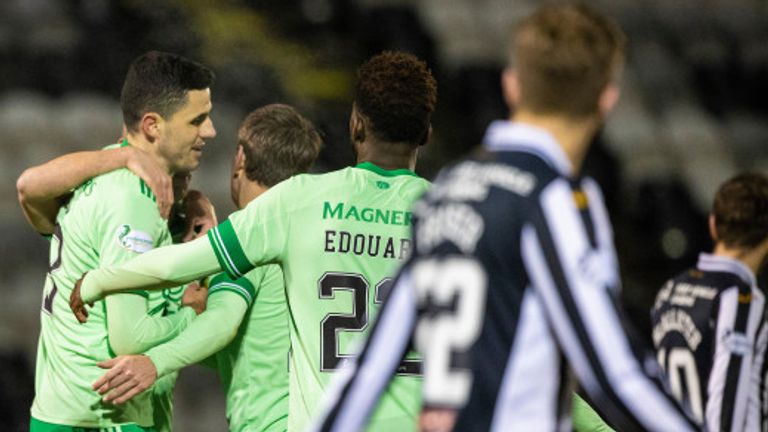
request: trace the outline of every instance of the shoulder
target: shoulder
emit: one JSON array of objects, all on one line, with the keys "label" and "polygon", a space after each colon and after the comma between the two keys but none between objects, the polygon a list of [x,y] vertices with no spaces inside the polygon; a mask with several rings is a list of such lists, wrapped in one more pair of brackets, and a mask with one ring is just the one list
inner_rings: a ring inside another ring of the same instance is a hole
[{"label": "shoulder", "polygon": [[97,177],[80,187],[76,193],[76,198],[79,194],[79,205],[81,214],[84,212],[104,223],[107,226],[117,226],[122,230],[126,227],[148,233],[148,237],[157,240],[156,236],[162,231],[167,230],[167,223],[162,219],[153,194],[147,185],[138,177],[126,169],[121,169]]},{"label": "shoulder", "polygon": [[664,288],[669,291],[675,289],[675,297],[689,297],[696,300],[703,301],[715,301],[725,292],[736,288],[739,296],[744,295],[750,295],[753,291],[751,286],[745,282],[737,275],[727,272],[703,271],[694,267],[683,271],[679,273],[672,278],[665,284]]},{"label": "shoulder", "polygon": [[348,182],[353,175],[353,170],[349,167],[324,173],[307,173],[295,175],[283,182],[288,184],[290,188],[297,189],[305,188],[328,187],[338,184],[344,184]]},{"label": "shoulder", "polygon": [[127,169],[123,168],[103,174],[92,179],[80,186],[78,189],[90,189],[91,194],[101,195],[111,197],[120,197],[125,198],[129,197],[137,199],[141,198],[141,201],[147,201],[154,202],[155,197],[150,188],[145,184],[143,180]]},{"label": "shoulder", "polygon": [[485,152],[472,157],[461,160],[441,170],[427,196],[430,200],[467,201],[478,202],[485,201],[491,192],[495,192],[494,197],[499,195],[526,199],[540,192],[543,187],[558,177],[541,159],[524,153],[508,152],[501,153]]},{"label": "shoulder", "polygon": [[[344,180],[343,170],[338,170],[327,173],[319,174],[301,174],[293,176],[283,181],[272,187],[266,192],[256,199],[251,202],[248,206],[261,206],[270,201],[279,201],[281,210],[285,211],[306,206],[311,202],[313,197],[322,196],[327,196],[328,192],[353,184],[352,182]],[[271,206],[275,204],[265,204]]]}]

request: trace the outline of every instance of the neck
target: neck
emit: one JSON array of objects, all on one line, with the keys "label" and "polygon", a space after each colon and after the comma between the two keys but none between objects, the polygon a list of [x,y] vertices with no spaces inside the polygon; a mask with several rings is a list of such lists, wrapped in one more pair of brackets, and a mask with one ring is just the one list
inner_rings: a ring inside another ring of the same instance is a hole
[{"label": "neck", "polygon": [[418,154],[418,149],[407,143],[393,143],[369,140],[363,142],[355,145],[357,156],[357,163],[370,162],[386,170],[407,169],[414,171]]},{"label": "neck", "polygon": [[542,115],[536,114],[523,110],[518,110],[511,118],[512,121],[519,122],[544,129],[550,133],[561,147],[572,165],[574,173],[579,173],[590,144],[598,125],[596,121],[591,118],[585,119],[572,119],[560,116],[552,115]]},{"label": "neck", "polygon": [[239,192],[237,205],[238,209],[242,209],[247,206],[250,202],[258,197],[269,189],[269,188],[255,181],[244,181],[240,188]]},{"label": "neck", "polygon": [[175,173],[170,164],[157,152],[158,146],[150,142],[143,135],[136,133],[129,133],[125,135],[125,139],[128,141],[129,145],[143,151],[153,159],[157,163],[166,170],[169,175],[174,175]]},{"label": "neck", "polygon": [[734,248],[730,248],[718,241],[715,246],[713,254],[717,256],[726,257],[742,262],[744,264],[756,275],[760,268],[765,258],[767,251],[765,245],[761,244],[760,246],[750,249]]}]

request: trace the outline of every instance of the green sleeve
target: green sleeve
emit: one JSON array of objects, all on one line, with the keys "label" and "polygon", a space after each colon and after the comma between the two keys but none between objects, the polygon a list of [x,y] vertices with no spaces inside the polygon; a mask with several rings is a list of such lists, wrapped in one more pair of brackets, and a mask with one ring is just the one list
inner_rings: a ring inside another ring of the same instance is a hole
[{"label": "green sleeve", "polygon": [[174,372],[185,366],[201,361],[224,347],[235,337],[238,327],[249,306],[240,294],[231,290],[224,289],[209,297],[206,310],[183,332],[179,336],[168,342],[150,349],[146,354],[150,357],[157,369],[158,377]]},{"label": "green sleeve", "polygon": [[184,284],[221,270],[213,250],[208,240],[203,236],[191,242],[177,245],[172,245],[152,250],[136,257],[118,267],[110,267],[102,268],[89,272],[86,276],[81,286],[81,295],[83,300],[88,303],[101,299],[110,294],[138,290],[158,290]]},{"label": "green sleeve", "polygon": [[[105,187],[96,192],[92,201],[95,214],[100,215],[93,239],[98,249],[99,263],[102,267],[121,264],[156,247],[171,242],[165,222],[160,216],[155,203],[150,197],[141,194],[140,181],[137,177],[128,177],[127,184],[118,182],[116,187]],[[131,354],[140,353],[179,334],[196,315],[191,308],[183,308],[180,313],[165,317],[149,315],[146,291],[134,291],[134,294],[124,294],[107,300],[105,304],[107,320],[107,330],[111,349],[117,354]],[[135,188],[128,186],[135,180]]]},{"label": "green sleeve", "polygon": [[572,397],[572,418],[574,431],[579,432],[612,432],[614,431],[599,415],[588,403],[577,394],[573,392]]},{"label": "green sleeve", "polygon": [[154,346],[169,340],[180,334],[194,319],[196,314],[192,308],[184,307],[177,313],[166,316],[155,316],[147,314],[147,300],[144,296],[133,294],[121,294],[106,298],[108,336],[111,349],[117,355],[142,353]]},{"label": "green sleeve", "polygon": [[290,229],[290,210],[285,202],[302,202],[294,187],[294,183],[290,179],[277,185],[249,203],[244,209],[234,213],[225,221],[208,232],[208,237],[223,270],[234,279],[240,278],[256,266],[280,262],[285,255],[288,236]]}]

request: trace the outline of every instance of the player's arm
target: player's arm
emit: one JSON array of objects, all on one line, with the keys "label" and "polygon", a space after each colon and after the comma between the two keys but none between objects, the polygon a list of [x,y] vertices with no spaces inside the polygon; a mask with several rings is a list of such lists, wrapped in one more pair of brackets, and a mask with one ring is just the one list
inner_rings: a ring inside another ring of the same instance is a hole
[{"label": "player's arm", "polygon": [[246,280],[233,281],[223,275],[214,279],[211,284],[207,309],[184,330],[178,337],[150,349],[143,355],[120,356],[107,362],[103,362],[100,366],[109,369],[102,377],[93,384],[93,388],[103,395],[105,401],[118,404],[126,402],[149,387],[162,376],[203,360],[221,349],[233,339],[242,320],[254,296],[253,286]]},{"label": "player's arm", "polygon": [[323,409],[318,417],[312,430],[317,431],[338,431],[363,430],[381,395],[388,385],[409,348],[417,315],[415,299],[407,266],[405,267],[383,305],[373,328],[367,339],[364,348],[356,358],[343,366],[337,373],[323,403]]},{"label": "player's arm", "polygon": [[183,367],[200,362],[223,348],[234,338],[246,312],[254,300],[256,293],[256,289],[246,277],[234,281],[223,273],[212,279],[206,311],[201,314],[183,333],[169,342],[150,349],[146,354],[151,358],[157,369],[158,377],[177,371]]},{"label": "player's arm", "polygon": [[740,288],[735,286],[723,291],[718,297],[719,303],[715,325],[714,351],[712,367],[707,385],[707,401],[705,409],[705,422],[708,430],[731,431],[740,431],[745,429],[750,393],[753,389],[751,380],[758,327],[762,321],[764,301],[762,296],[753,296],[749,286]]},{"label": "player's arm", "polygon": [[222,270],[213,248],[207,238],[202,237],[187,243],[171,245],[151,250],[136,257],[118,266],[101,268],[89,272],[79,280],[70,299],[70,306],[76,314],[84,311],[83,303],[92,303],[109,295],[139,290],[159,290],[185,284]]},{"label": "player's arm", "polygon": [[285,181],[251,202],[244,210],[233,213],[230,218],[209,231],[205,238],[198,238],[188,243],[170,246],[150,251],[118,267],[104,268],[90,272],[81,279],[73,290],[70,300],[70,306],[79,320],[84,321],[88,314],[83,303],[91,303],[110,294],[134,290],[156,290],[178,285],[224,270],[232,279],[238,279],[256,266],[279,261],[282,257],[290,228],[290,219],[283,210],[281,191],[290,181]]},{"label": "player's arm", "polygon": [[[95,246],[102,266],[118,265],[142,254],[157,246],[170,242],[170,235],[164,221],[159,218],[154,202],[141,192],[137,183],[134,189],[119,183],[113,189],[106,185],[89,198],[96,203],[93,211],[98,215],[91,239]],[[178,313],[164,316],[149,309],[148,294],[144,291],[135,290],[106,299],[104,304],[107,328],[108,341],[115,354],[130,354],[142,352],[179,334],[192,320],[196,314],[190,307],[182,307]]]},{"label": "player's arm", "polygon": [[111,296],[105,299],[107,311],[107,330],[109,343],[112,350],[116,355],[135,354],[143,352],[154,346],[169,340],[178,335],[192,322],[197,313],[190,307],[183,307],[176,313],[165,316],[153,315],[148,314],[146,298],[140,294],[127,293]]},{"label": "player's arm", "polygon": [[133,147],[127,146],[114,149],[76,152],[62,156],[40,165],[26,169],[17,180],[17,196],[23,212],[29,223],[41,234],[53,234],[56,215],[66,196],[75,188],[89,179],[117,169],[126,167],[143,179],[155,194],[162,216],[167,217],[173,198],[170,176],[145,153]]},{"label": "player's arm", "polygon": [[[592,256],[586,228],[574,201],[570,187],[564,180],[555,180],[542,191],[540,201],[532,206],[532,223],[524,227],[522,232],[521,251],[532,285],[543,302],[548,319],[562,348],[581,383],[596,405],[619,430],[683,431],[694,430],[698,427],[677,403],[664,391],[660,368],[649,353],[646,359],[637,358],[622,324],[619,313],[605,278],[595,274],[605,265],[617,265],[609,258]],[[589,197],[599,202],[591,204],[591,215],[597,226],[596,240],[607,250],[613,251],[610,224],[600,201],[599,192],[593,190]]]}]

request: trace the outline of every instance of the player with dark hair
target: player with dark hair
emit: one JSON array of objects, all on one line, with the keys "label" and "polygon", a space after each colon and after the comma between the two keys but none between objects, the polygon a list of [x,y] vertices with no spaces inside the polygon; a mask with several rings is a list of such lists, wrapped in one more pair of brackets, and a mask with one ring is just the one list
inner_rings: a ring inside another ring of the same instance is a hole
[{"label": "player with dark hair", "polygon": [[[359,70],[350,124],[350,135],[359,165],[320,175],[298,175],[278,184],[208,233],[208,238],[153,251],[124,266],[101,269],[87,273],[71,299],[72,309],[81,320],[87,313],[82,301],[90,302],[110,293],[139,289],[157,289],[195,279],[222,269],[235,280],[259,265],[276,262],[282,268],[286,284],[291,334],[289,430],[302,430],[317,410],[319,402],[334,371],[354,354],[354,343],[365,332],[389,288],[393,272],[410,251],[411,205],[429,183],[413,174],[419,146],[429,140],[430,118],[436,102],[436,82],[423,62],[409,54],[386,52],[370,58]],[[372,422],[372,429],[386,431],[414,428],[419,406],[419,363],[409,358],[400,365],[401,376],[394,380]]]},{"label": "player with dark hair", "polygon": [[759,385],[760,367],[765,357],[765,342],[758,344],[759,329],[764,326],[765,297],[756,284],[756,275],[768,256],[768,178],[760,174],[741,174],[723,183],[716,194],[709,219],[709,232],[715,244],[713,253],[701,253],[696,266],[683,272],[666,282],[658,294],[651,312],[653,339],[659,362],[667,372],[674,396],[689,405],[697,419],[704,421],[708,430],[729,431],[761,430]]},{"label": "player with dark hair", "polygon": [[[230,431],[286,430],[288,415],[288,354],[290,346],[288,313],[282,271],[278,265],[270,264],[255,268],[235,281],[223,273],[211,279],[207,309],[181,335],[138,356],[120,356],[99,365],[112,368],[93,385],[109,401],[121,405],[152,385],[157,379],[215,354],[213,366],[217,369],[224,385],[227,399],[226,414]],[[233,201],[241,209],[276,184],[294,175],[307,171],[319,153],[322,140],[313,125],[288,105],[274,104],[254,110],[243,120],[238,133],[238,142],[232,170],[231,190]]]},{"label": "player with dark hair", "polygon": [[490,124],[480,153],[441,171],[432,188],[414,206],[413,255],[401,271],[358,360],[335,385],[316,428],[325,431],[360,431],[412,339],[424,360],[422,431],[571,431],[570,413],[572,370],[597,407],[618,430],[687,431],[695,427],[674,400],[663,392],[660,370],[655,362],[636,357],[624,330],[615,301],[620,283],[609,219],[597,183],[578,174],[592,138],[618,99],[617,81],[623,62],[623,34],[613,22],[584,5],[561,4],[542,7],[518,24],[513,35],[511,61],[503,76],[504,95],[513,113],[510,120]]},{"label": "player with dark hair", "polygon": [[[31,431],[76,430],[83,428],[117,428],[124,431],[145,431],[170,427],[164,408],[169,407],[174,376],[170,376],[149,393],[121,407],[103,403],[90,385],[102,373],[95,363],[115,355],[141,352],[180,333],[195,318],[196,310],[182,306],[182,294],[187,300],[204,301],[204,293],[190,296],[180,288],[153,293],[134,291],[107,299],[94,309],[93,319],[85,326],[79,326],[66,311],[69,293],[77,278],[89,270],[118,263],[171,241],[168,225],[158,210],[153,193],[143,181],[130,171],[122,169],[98,176],[77,187],[67,202],[49,196],[49,192],[70,181],[71,177],[58,179],[41,194],[40,187],[46,179],[34,175],[40,167],[26,171],[19,180],[19,198],[30,222],[44,233],[51,232],[50,265],[43,296],[40,343],[37,358],[35,398],[31,411]],[[138,58],[131,64],[124,86],[122,105],[127,133],[122,143],[111,147],[134,147],[132,154],[145,156],[167,176],[197,168],[205,139],[215,137],[215,131],[209,115],[211,109],[210,90],[214,75],[203,66],[176,55],[151,52]],[[59,173],[69,176],[88,175],[84,162],[104,159],[86,156]],[[119,157],[121,150],[112,150],[107,158]],[[60,160],[43,166],[62,166]],[[43,220],[56,214],[55,223]]]}]

